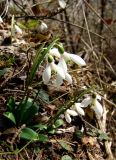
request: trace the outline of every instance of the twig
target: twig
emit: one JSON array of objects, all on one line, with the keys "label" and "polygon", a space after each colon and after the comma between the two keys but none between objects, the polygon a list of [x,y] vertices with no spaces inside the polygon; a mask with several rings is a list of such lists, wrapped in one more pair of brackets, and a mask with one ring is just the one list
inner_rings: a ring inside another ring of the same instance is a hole
[{"label": "twig", "polygon": [[[104,111],[103,116],[103,120],[100,120],[96,115],[97,120],[100,130],[104,132],[105,134],[106,132],[106,123],[107,115],[107,111],[105,105],[105,103],[103,103],[103,109]],[[114,159],[111,149],[111,141],[109,142],[108,140],[104,142],[106,153],[108,157],[108,160],[114,160]]]}]

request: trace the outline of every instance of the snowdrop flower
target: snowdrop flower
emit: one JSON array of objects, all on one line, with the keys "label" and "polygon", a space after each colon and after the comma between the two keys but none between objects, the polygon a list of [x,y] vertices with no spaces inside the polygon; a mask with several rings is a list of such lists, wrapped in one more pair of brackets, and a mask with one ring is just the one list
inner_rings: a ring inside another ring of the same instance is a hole
[{"label": "snowdrop flower", "polygon": [[79,56],[75,54],[67,53],[69,52],[62,51],[62,49],[60,46],[58,50],[58,48],[54,48],[50,50],[50,54],[59,58],[62,58],[67,61],[67,60],[71,60],[72,61],[78,65],[81,66],[85,66],[86,64],[84,60]]},{"label": "snowdrop flower", "polygon": [[85,113],[81,106],[81,103],[75,103],[73,107],[77,113],[83,116],[85,115]]},{"label": "snowdrop flower", "polygon": [[52,70],[56,72],[58,72],[56,73],[60,76],[58,77],[61,77],[61,79],[65,79],[65,75],[64,72],[61,67],[60,67],[54,63],[54,60],[52,56],[48,56],[48,63],[44,71],[42,76],[44,83],[44,84],[48,84],[50,80],[51,76],[51,72]]},{"label": "snowdrop flower", "polygon": [[15,29],[17,33],[22,34],[22,29],[17,25],[15,25]]},{"label": "snowdrop flower", "polygon": [[0,23],[3,23],[3,20],[0,15]]},{"label": "snowdrop flower", "polygon": [[58,0],[58,2],[60,6],[60,7],[64,9],[66,7],[66,3],[65,0]]},{"label": "snowdrop flower", "polygon": [[[61,58],[58,64],[59,67],[63,69],[65,76],[65,80],[70,84],[72,84],[72,79],[71,75],[67,72],[67,65],[64,59],[62,58]],[[56,82],[57,86],[60,86],[63,82],[63,80],[61,76],[60,77],[58,73],[57,75]]]},{"label": "snowdrop flower", "polygon": [[43,22],[42,21],[39,27],[40,31],[43,32],[47,30],[48,28],[47,24]]},{"label": "snowdrop flower", "polygon": [[77,116],[78,115],[76,111],[69,109],[67,109],[65,113],[65,118],[68,123],[71,123],[71,116]]},{"label": "snowdrop flower", "polygon": [[67,109],[65,113],[65,118],[68,123],[71,123],[71,116],[77,116],[79,114],[83,116],[85,115],[85,113],[83,109],[81,108],[80,103],[75,103],[73,107],[72,105],[72,109]]},{"label": "snowdrop flower", "polygon": [[101,96],[99,96],[99,95],[94,93],[92,96],[93,97],[88,97],[83,100],[80,105],[80,106],[84,108],[88,106],[88,105],[92,105],[92,107],[91,108],[95,111],[96,115],[100,118],[102,116],[103,112],[103,108],[101,104],[100,104],[98,100],[101,100]]}]

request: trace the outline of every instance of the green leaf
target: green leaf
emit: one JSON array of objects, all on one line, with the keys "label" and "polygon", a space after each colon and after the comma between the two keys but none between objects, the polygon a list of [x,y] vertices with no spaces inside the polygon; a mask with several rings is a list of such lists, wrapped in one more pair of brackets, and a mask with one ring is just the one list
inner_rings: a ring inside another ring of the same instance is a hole
[{"label": "green leaf", "polygon": [[21,124],[26,123],[27,124],[32,120],[33,116],[37,113],[39,108],[35,102],[33,105],[33,99],[29,98],[28,98],[27,102],[25,99],[24,102],[21,103],[18,107],[16,111],[16,115],[17,123]]},{"label": "green leaf", "polygon": [[39,66],[42,62],[44,59],[44,58],[49,51],[54,45],[56,42],[57,41],[59,40],[57,39],[55,40],[49,45],[47,49],[43,50],[44,44],[42,44],[40,48],[37,52],[33,62],[32,69],[31,67],[30,72],[27,79],[27,86],[31,85],[32,82],[36,72]]},{"label": "green leaf", "polygon": [[10,97],[6,105],[7,105],[7,110],[11,112],[14,112],[15,108],[15,101],[13,97]]},{"label": "green leaf", "polygon": [[5,112],[3,115],[10,120],[15,124],[16,124],[15,116],[14,116],[12,112]]},{"label": "green leaf", "polygon": [[77,130],[74,135],[76,135],[74,136],[78,139],[81,139],[83,136],[83,132],[82,132],[79,130]]},{"label": "green leaf", "polygon": [[34,19],[30,20],[29,20],[27,24],[26,23],[27,28],[31,29],[35,29],[38,25],[39,24],[38,20]]},{"label": "green leaf", "polygon": [[42,89],[41,88],[38,94],[39,97],[43,100],[47,102],[49,102],[49,95]]},{"label": "green leaf", "polygon": [[69,155],[66,155],[62,156],[61,160],[72,160],[72,159]]},{"label": "green leaf", "polygon": [[65,141],[61,140],[57,142],[59,142],[59,143],[62,147],[63,148],[68,151],[73,151],[73,149],[69,144],[68,145]]},{"label": "green leaf", "polygon": [[0,70],[0,77],[2,77],[5,73],[9,71],[9,68],[2,68],[4,69]]},{"label": "green leaf", "polygon": [[34,141],[38,140],[38,133],[33,130],[30,128],[26,128],[28,127],[25,128],[21,131],[20,136],[21,139],[30,140],[34,140]]},{"label": "green leaf", "polygon": [[45,124],[40,124],[42,123],[38,124],[31,127],[36,128],[40,130],[41,131],[42,130],[46,130],[47,129],[47,125]]},{"label": "green leaf", "polygon": [[64,123],[65,122],[61,119],[57,119],[59,120],[56,120],[53,126],[55,127],[53,128],[57,128],[63,125]]},{"label": "green leaf", "polygon": [[98,139],[101,140],[108,140],[110,138],[106,135],[108,134],[103,132],[99,134]]},{"label": "green leaf", "polygon": [[48,137],[46,135],[42,134],[38,134],[38,137],[39,141],[44,142],[48,141]]}]

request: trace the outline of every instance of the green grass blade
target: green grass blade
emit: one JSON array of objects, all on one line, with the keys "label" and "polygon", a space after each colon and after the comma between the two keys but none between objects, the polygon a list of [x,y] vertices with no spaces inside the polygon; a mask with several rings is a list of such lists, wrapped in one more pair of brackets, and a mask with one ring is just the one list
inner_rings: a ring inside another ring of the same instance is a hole
[{"label": "green grass blade", "polygon": [[59,39],[55,39],[48,47],[47,49],[43,51],[44,43],[40,48],[38,52],[37,50],[37,53],[34,59],[32,68],[31,69],[29,75],[27,79],[27,86],[31,85],[34,78],[36,72],[39,66],[42,62],[44,59],[46,55],[49,51],[55,44],[58,40]]}]

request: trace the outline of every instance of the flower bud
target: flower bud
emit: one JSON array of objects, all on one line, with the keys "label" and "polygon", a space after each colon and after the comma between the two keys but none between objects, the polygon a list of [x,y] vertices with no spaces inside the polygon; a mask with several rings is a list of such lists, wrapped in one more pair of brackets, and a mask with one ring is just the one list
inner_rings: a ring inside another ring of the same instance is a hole
[{"label": "flower bud", "polygon": [[55,60],[54,59],[50,54],[48,57],[48,62],[51,63]]}]

